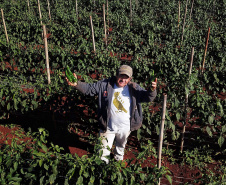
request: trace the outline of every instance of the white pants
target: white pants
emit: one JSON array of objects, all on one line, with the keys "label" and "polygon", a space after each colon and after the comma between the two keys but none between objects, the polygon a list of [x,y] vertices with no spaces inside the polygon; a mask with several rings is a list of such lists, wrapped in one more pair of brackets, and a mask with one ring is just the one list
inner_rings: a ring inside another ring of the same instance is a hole
[{"label": "white pants", "polygon": [[115,142],[114,157],[117,161],[122,160],[123,160],[124,152],[126,143],[127,143],[128,136],[130,135],[131,131],[127,130],[122,130],[112,131],[108,130],[104,133],[103,131],[100,131],[100,136],[102,139],[103,150],[102,148],[103,153],[101,159],[105,161],[108,165],[109,161],[109,159],[105,157],[109,157],[111,152],[109,149],[111,149],[114,142],[115,139]]}]

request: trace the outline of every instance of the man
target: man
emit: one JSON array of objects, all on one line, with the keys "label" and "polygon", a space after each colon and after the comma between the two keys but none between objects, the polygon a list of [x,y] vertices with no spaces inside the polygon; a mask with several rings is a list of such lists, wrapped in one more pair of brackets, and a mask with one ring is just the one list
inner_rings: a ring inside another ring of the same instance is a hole
[{"label": "man", "polygon": [[[142,124],[142,113],[141,102],[150,102],[154,100],[157,94],[156,90],[157,84],[157,78],[152,83],[150,88],[146,90],[139,86],[137,83],[131,82],[133,71],[131,67],[127,65],[122,65],[118,70],[116,76],[111,78],[102,80],[92,84],[87,83],[78,81],[77,83],[70,83],[66,77],[68,85],[73,86],[84,94],[92,96],[98,95],[99,106],[98,109],[98,115],[100,130],[100,135],[103,139],[102,138],[103,149],[102,147],[103,153],[101,159],[105,161],[108,165],[109,161],[110,152],[108,146],[111,150],[114,140],[115,141],[114,158],[119,161],[119,160],[123,160],[125,146],[127,142],[127,139],[131,132],[140,128]],[[77,78],[75,74],[73,75]]]}]

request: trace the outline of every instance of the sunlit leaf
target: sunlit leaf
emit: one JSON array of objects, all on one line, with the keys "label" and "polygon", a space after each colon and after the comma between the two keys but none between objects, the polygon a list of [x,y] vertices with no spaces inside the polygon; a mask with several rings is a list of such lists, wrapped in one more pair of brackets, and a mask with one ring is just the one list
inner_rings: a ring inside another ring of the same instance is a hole
[{"label": "sunlit leaf", "polygon": [[218,139],[218,143],[221,148],[225,140],[225,138],[221,135]]}]

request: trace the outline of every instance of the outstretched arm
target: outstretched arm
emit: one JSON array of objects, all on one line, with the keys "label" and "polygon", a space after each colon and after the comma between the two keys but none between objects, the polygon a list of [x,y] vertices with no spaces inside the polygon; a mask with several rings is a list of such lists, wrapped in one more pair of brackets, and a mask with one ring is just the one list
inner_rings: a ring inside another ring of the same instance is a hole
[{"label": "outstretched arm", "polygon": [[[74,87],[81,92],[86,95],[93,96],[98,94],[100,90],[101,86],[101,81],[99,81],[95,83],[88,83],[79,81],[72,83],[74,82],[70,82],[68,78],[65,78],[68,84],[69,85],[73,87]],[[74,72],[73,74],[77,80],[77,76]]]}]

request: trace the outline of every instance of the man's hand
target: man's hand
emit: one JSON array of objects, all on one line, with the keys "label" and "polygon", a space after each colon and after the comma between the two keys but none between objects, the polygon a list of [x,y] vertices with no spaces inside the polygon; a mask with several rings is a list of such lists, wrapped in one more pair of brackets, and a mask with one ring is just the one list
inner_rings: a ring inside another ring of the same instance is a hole
[{"label": "man's hand", "polygon": [[[75,83],[69,81],[67,77],[65,77],[66,81],[67,81],[68,85],[76,87],[74,86],[78,86],[77,85],[76,81]],[[77,79],[77,76],[74,72],[73,74],[76,79]]]},{"label": "man's hand", "polygon": [[156,90],[157,86],[157,79],[156,77],[154,82],[152,82],[152,85],[151,90],[154,91]]}]

